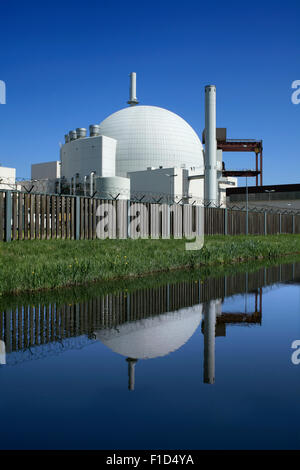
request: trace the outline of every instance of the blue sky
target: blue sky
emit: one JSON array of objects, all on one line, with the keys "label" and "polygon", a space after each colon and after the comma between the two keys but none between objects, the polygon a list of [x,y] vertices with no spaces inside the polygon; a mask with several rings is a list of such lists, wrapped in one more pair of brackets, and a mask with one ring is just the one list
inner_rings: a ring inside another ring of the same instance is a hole
[{"label": "blue sky", "polygon": [[[141,104],[158,105],[181,115],[201,135],[204,125],[204,85],[212,83],[217,85],[217,125],[228,129],[228,138],[255,138],[264,140],[264,184],[299,183],[300,167],[300,106],[291,103],[292,82],[300,78],[300,1],[253,1],[248,3],[231,1],[217,2],[153,0],[149,1],[97,1],[5,2],[0,0],[0,27],[0,79],[7,83],[7,105],[0,105],[0,164],[17,168],[17,177],[29,177],[31,163],[59,159],[59,143],[70,129],[99,122],[113,112],[125,106],[128,98],[129,72],[137,72],[137,94]],[[254,167],[254,155],[239,154],[225,154],[226,168]]]}]

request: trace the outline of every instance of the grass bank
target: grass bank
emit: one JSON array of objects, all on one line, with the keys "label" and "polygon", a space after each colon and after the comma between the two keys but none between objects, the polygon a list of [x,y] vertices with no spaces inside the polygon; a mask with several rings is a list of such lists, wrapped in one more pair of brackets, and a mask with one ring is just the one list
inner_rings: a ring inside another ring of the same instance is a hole
[{"label": "grass bank", "polygon": [[185,251],[185,240],[88,240],[74,241],[70,240],[28,241],[5,243],[0,243],[0,294],[17,293],[24,291],[35,291],[39,289],[50,289],[72,285],[76,285],[96,281],[106,281],[114,279],[123,279],[142,276],[150,273],[168,271],[182,268],[191,269],[201,266],[213,266],[228,265],[238,262],[261,259],[275,259],[290,254],[300,253],[300,235],[278,235],[274,236],[206,236],[204,249],[197,251]]}]

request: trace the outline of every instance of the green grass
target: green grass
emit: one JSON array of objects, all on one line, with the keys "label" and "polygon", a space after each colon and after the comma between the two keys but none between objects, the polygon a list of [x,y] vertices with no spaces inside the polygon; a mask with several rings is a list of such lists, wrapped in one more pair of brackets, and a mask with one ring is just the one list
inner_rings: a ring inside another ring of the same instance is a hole
[{"label": "green grass", "polygon": [[300,235],[277,235],[275,236],[212,236],[206,237],[203,249],[199,251],[185,251],[185,240],[87,240],[77,241],[67,240],[19,241],[8,243],[0,243],[0,294],[15,293],[23,291],[35,291],[39,289],[48,289],[97,281],[106,281],[114,279],[124,279],[132,277],[139,277],[149,273],[167,271],[182,268],[191,269],[201,266],[220,266],[248,260],[272,259],[289,254],[300,253]]}]

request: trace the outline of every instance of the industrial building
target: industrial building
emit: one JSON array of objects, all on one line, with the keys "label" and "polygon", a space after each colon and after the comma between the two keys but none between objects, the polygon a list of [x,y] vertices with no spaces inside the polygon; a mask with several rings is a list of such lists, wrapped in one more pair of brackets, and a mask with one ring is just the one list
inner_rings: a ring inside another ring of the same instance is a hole
[{"label": "industrial building", "polygon": [[249,209],[257,209],[264,208],[275,209],[282,212],[300,211],[300,184],[287,184],[285,185],[251,186],[247,187],[231,188],[226,188],[227,202],[228,207],[238,208],[242,209],[248,206]]},{"label": "industrial building", "polygon": [[56,169],[60,163],[60,175],[57,170],[56,177],[48,164],[32,165],[32,180],[37,181],[34,190],[41,189],[41,180],[48,191],[68,194],[87,195],[111,199],[130,198],[145,202],[159,202],[222,205],[226,204],[226,188],[238,185],[236,176],[224,175],[223,150],[217,148],[216,131],[216,86],[206,86],[205,91],[205,152],[197,134],[185,120],[171,111],[155,106],[139,105],[136,95],[136,73],[130,73],[130,89],[129,106],[110,115],[99,124],[89,125],[89,136],[86,129],[80,127],[65,134],[65,142],[60,149],[60,162],[51,162]]}]

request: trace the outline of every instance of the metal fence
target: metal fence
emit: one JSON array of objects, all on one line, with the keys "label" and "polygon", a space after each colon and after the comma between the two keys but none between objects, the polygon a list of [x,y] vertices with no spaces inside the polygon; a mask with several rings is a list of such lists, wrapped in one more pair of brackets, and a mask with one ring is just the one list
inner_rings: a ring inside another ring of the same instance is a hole
[{"label": "metal fence", "polygon": [[[121,238],[136,238],[140,237],[165,238],[172,237],[176,238],[189,237],[195,234],[202,235],[204,226],[204,234],[238,235],[245,234],[262,235],[284,233],[300,233],[300,215],[296,213],[289,213],[277,212],[269,208],[264,210],[244,210],[232,208],[224,208],[204,207],[197,204],[187,204],[147,203],[134,201],[101,199],[89,197],[65,195],[51,195],[10,191],[0,191],[0,241],[36,239],[68,239]],[[200,214],[204,210],[204,221],[203,223]]]}]

